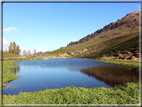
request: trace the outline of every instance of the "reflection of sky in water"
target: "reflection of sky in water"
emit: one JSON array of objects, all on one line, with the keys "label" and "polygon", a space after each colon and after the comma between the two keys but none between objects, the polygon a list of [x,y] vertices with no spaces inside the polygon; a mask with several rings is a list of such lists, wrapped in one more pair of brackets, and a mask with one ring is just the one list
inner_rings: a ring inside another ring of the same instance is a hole
[{"label": "reflection of sky in water", "polygon": [[[96,87],[111,87],[110,85],[105,83],[104,79],[100,79],[101,78],[97,76],[99,75],[98,73],[94,74],[93,75],[91,70],[90,72],[90,68],[95,67],[93,68],[100,66],[117,66],[116,64],[112,64],[96,61],[92,59],[82,58],[84,59],[74,58],[67,58],[65,59],[48,59],[44,60],[24,61],[20,61],[15,63],[15,65],[19,65],[19,72],[16,72],[16,74],[23,77],[17,78],[19,79],[14,80],[6,85],[10,87],[9,89],[5,89],[4,88],[3,93],[8,94],[17,94],[22,91],[28,92],[31,91],[38,91],[42,90],[55,88],[59,88],[63,87],[63,88],[72,86],[81,87],[91,88]],[[88,76],[88,75],[92,75],[93,76]],[[96,79],[96,77],[99,78],[99,79]]]},{"label": "reflection of sky in water", "polygon": [[12,88],[13,89],[19,85],[18,83],[13,85],[9,83],[8,83],[4,86],[7,87]]}]

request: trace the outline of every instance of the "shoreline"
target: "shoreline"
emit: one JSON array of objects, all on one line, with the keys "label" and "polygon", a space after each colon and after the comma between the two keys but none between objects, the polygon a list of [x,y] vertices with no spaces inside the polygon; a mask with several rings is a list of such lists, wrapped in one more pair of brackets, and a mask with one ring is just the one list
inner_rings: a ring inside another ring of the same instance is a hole
[{"label": "shoreline", "polygon": [[[137,67],[139,67],[139,62],[129,61],[128,61],[124,60],[126,61],[120,60],[121,61],[117,60],[111,60],[97,59],[93,59],[95,60],[104,62],[108,63],[112,63],[116,64],[125,65]],[[15,60],[3,61],[5,62],[9,62],[10,64],[10,67],[9,67],[5,69],[3,69],[7,71],[11,74],[13,72],[9,71],[9,69],[16,68],[18,67],[13,64],[14,63],[18,61],[27,61],[32,59],[27,59],[29,60],[26,59],[24,60]],[[13,75],[16,75],[12,77],[14,78],[12,79],[6,79],[6,81],[3,81],[3,86],[5,82],[11,81],[19,78],[20,76],[17,75],[13,73]],[[43,60],[46,59],[57,59],[55,58],[43,58]],[[33,60],[35,60],[34,58]],[[40,57],[40,59],[41,59],[41,58]],[[91,59],[92,59],[92,58],[91,57]],[[37,60],[37,59],[36,58],[36,60]],[[10,63],[10,62],[11,62],[12,63]],[[4,66],[4,65],[3,64],[3,66]],[[3,75],[4,75],[4,74],[3,73]],[[18,76],[18,77],[17,78],[17,76]]]},{"label": "shoreline", "polygon": [[[62,88],[58,89],[47,89],[42,91],[32,92],[21,92],[17,95],[13,95],[7,94],[9,95],[3,95],[3,104],[37,104],[36,102],[40,102],[38,104],[60,104],[59,102],[61,98],[63,100],[62,104],[73,104],[77,103],[78,105],[78,102],[74,102],[73,98],[74,99],[76,99],[76,93],[78,93],[77,96],[78,96],[77,98],[82,101],[83,98],[84,99],[83,102],[82,104],[101,104],[105,104],[98,99],[93,102],[93,100],[88,100],[91,99],[93,94],[93,99],[97,99],[99,97],[104,99],[105,103],[109,104],[113,104],[114,102],[117,104],[117,102],[122,103],[122,104],[129,103],[131,104],[133,101],[133,104],[137,104],[139,100],[138,101],[139,96],[138,95],[134,101],[133,99],[134,99],[132,95],[135,94],[139,95],[138,94],[139,92],[139,87],[138,89],[139,82],[137,83],[129,83],[129,82],[125,85],[117,85],[119,86],[109,88],[105,87],[96,87],[92,88],[78,87],[78,88],[73,86],[71,87]],[[6,62],[11,62],[10,65],[13,65],[9,68],[18,68],[12,63],[15,63],[17,61],[22,61],[20,60],[14,60],[12,61],[8,61]],[[119,100],[121,96],[122,95],[124,99],[125,99],[128,97],[132,100],[127,100]],[[108,97],[112,97],[115,95],[117,97],[115,97],[117,100],[114,100]],[[133,92],[128,92],[130,91],[126,89],[128,89],[132,88],[133,90]],[[39,100],[41,99],[45,99],[45,97],[47,97],[47,101]],[[56,100],[57,102],[53,102],[56,101],[53,99],[51,98],[58,98],[58,97],[60,98]],[[72,94],[63,94],[61,93],[74,93]],[[123,96],[124,92],[125,94],[125,95],[130,95],[128,96]],[[67,101],[72,101],[69,99],[72,99],[73,103]],[[125,89],[125,91],[122,90],[122,91],[119,89]],[[88,97],[90,99],[85,99],[84,98]],[[115,94],[112,96],[111,95],[111,93]],[[69,95],[73,96],[71,97],[67,96]],[[13,73],[16,77],[17,75]],[[38,98],[35,96],[39,96]],[[99,91],[100,93],[100,94],[98,93]],[[120,94],[117,94],[118,92]],[[126,93],[130,93],[128,94],[126,94]],[[82,96],[86,95],[85,96],[85,97]],[[92,94],[89,93],[91,92]],[[41,95],[42,92],[42,97]],[[52,94],[47,94],[50,93]],[[8,100],[11,99],[10,101]],[[109,103],[107,102],[110,101]],[[11,72],[10,70],[9,72]],[[13,80],[15,80],[14,78]],[[65,102],[64,100],[65,98]],[[116,102],[114,101],[118,101]],[[134,88],[135,87],[137,88]],[[117,93],[116,92],[117,90]],[[104,96],[101,96],[102,95]],[[35,99],[36,98],[38,99]],[[85,102],[86,101],[88,102]]]}]

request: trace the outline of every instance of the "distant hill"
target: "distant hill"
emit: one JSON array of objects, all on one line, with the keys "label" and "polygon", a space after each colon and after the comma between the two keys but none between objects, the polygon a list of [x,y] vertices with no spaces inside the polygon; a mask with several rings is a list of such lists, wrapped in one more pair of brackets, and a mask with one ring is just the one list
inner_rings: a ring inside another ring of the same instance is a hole
[{"label": "distant hill", "polygon": [[43,55],[49,52],[51,51],[41,52],[43,51],[41,51],[37,53],[38,56]]},{"label": "distant hill", "polygon": [[44,54],[44,56],[59,57],[77,57],[96,58],[109,57],[119,59],[138,59],[139,53],[138,55],[139,49],[139,12],[137,11],[138,12],[133,12],[128,14],[124,17],[120,19],[119,19],[115,22],[109,24],[98,30],[93,33],[89,34],[85,37],[84,37],[79,40],[74,42],[70,42],[66,47]]},{"label": "distant hill", "polygon": [[21,55],[9,53],[7,52],[3,52],[3,57],[23,57]]}]

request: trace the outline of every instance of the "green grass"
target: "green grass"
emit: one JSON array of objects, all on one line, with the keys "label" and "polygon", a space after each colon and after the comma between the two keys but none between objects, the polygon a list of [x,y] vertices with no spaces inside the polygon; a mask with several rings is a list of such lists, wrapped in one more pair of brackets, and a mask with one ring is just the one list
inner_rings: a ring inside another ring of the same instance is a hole
[{"label": "green grass", "polygon": [[17,62],[15,61],[20,61],[33,60],[40,60],[43,58],[39,58],[29,57],[24,59],[18,58],[16,59],[18,60],[12,59],[14,60],[8,59],[6,60],[8,61],[3,61],[3,85],[5,85],[5,83],[13,80],[19,78],[19,76],[14,74],[14,73],[8,70],[9,69],[13,68],[17,68],[17,66],[14,66],[13,63]]},{"label": "green grass", "polygon": [[74,87],[75,86],[58,89],[48,89],[43,91],[35,92],[29,92],[31,93],[24,92],[20,92],[19,95],[12,95],[14,96],[8,95],[9,96],[3,95],[3,103],[6,104],[138,104],[139,102],[139,83],[126,83],[128,84],[118,86],[114,88],[106,88],[102,87],[96,88],[81,88],[83,87],[78,88]]},{"label": "green grass", "polygon": [[8,82],[18,78],[19,76],[14,74],[14,73],[8,70],[8,69],[12,68],[16,68],[16,66],[13,66],[13,63],[17,61],[3,61],[3,85],[5,85],[5,82]]},{"label": "green grass", "polygon": [[[88,48],[88,49],[91,48],[94,50],[96,50],[96,52],[91,52],[90,54],[82,56],[85,57],[96,58],[100,58],[104,56],[104,55],[107,56],[113,56],[120,53],[123,54],[125,54],[127,52],[131,52],[135,55],[132,56],[136,56],[138,53],[137,54],[139,47],[139,34],[137,33],[133,34],[132,34],[119,37],[111,39],[107,41],[101,42],[99,44],[93,45],[89,47]],[[127,54],[126,54],[127,56],[129,55]]]},{"label": "green grass", "polygon": [[20,58],[16,57],[18,58],[4,58],[3,61],[15,60],[18,61],[31,60],[42,60],[44,58],[42,57],[26,57]]},{"label": "green grass", "polygon": [[21,55],[9,53],[7,52],[3,52],[3,57],[21,57]]},{"label": "green grass", "polygon": [[135,61],[133,61],[129,60],[131,61],[126,60],[128,61],[122,60],[112,60],[98,59],[94,59],[96,60],[104,62],[117,64],[126,65],[130,66],[139,67],[139,62]]}]

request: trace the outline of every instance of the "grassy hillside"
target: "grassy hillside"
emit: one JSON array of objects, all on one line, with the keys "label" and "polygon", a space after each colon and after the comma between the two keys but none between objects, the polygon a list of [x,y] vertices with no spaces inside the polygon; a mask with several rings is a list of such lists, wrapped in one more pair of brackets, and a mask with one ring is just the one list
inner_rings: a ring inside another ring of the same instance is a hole
[{"label": "grassy hillside", "polygon": [[92,50],[96,50],[95,52],[90,50],[89,53],[84,53],[86,54],[82,56],[85,57],[90,57],[99,58],[105,56],[110,56],[119,57],[119,59],[125,59],[127,57],[129,59],[131,59],[133,56],[138,57],[139,57],[139,53],[138,55],[139,49],[139,33],[134,33],[136,34],[126,35],[122,37],[119,37],[106,41],[100,43],[96,45],[92,45],[92,46],[86,48],[91,48]]},{"label": "grassy hillside", "polygon": [[69,45],[61,49],[56,50],[43,55],[48,57],[50,57],[48,56],[61,57],[82,57],[99,58],[105,56],[110,56],[115,57],[118,59],[132,59],[133,57],[138,58],[139,54],[138,55],[139,47],[139,14],[138,12],[135,12],[131,13],[126,15],[126,16],[119,20],[113,23],[111,23],[108,25],[107,25],[101,29],[83,38],[78,41],[70,43]]},{"label": "grassy hillside", "polygon": [[9,53],[7,52],[3,52],[3,57],[21,57],[21,55]]}]

